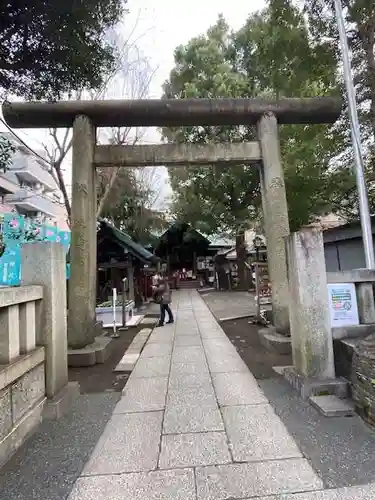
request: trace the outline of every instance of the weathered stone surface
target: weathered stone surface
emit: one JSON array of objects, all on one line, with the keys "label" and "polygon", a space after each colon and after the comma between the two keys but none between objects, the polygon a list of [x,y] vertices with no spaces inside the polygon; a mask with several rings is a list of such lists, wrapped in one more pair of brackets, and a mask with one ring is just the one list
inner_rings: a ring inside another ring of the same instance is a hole
[{"label": "weathered stone surface", "polygon": [[214,387],[218,402],[220,406],[249,405],[264,404],[269,402],[259,387],[256,381],[250,372],[234,372],[232,373],[214,373],[212,376]]},{"label": "weathered stone surface", "polygon": [[158,471],[145,473],[84,477],[78,479],[68,499],[69,500],[97,500],[101,498],[105,498],[113,500],[196,500],[195,492],[194,472],[191,468],[169,471]]},{"label": "weathered stone surface", "polygon": [[236,464],[202,467],[196,468],[197,494],[198,500],[223,500],[252,497],[284,493],[301,492],[323,488],[323,484],[305,459],[290,459],[278,461],[270,461],[246,464]]},{"label": "weathered stone surface", "polygon": [[248,369],[246,365],[237,353],[223,353],[220,357],[216,354],[207,353],[207,358],[210,372],[213,373],[244,372],[248,373]]},{"label": "weathered stone surface", "polygon": [[172,351],[172,345],[168,344],[162,344],[153,343],[146,345],[141,354],[141,358],[162,357],[171,355]]},{"label": "weathered stone surface", "polygon": [[[62,245],[54,242],[38,242],[22,246],[21,262],[22,266],[22,283],[26,285],[43,285],[43,299],[40,306],[36,311],[37,321],[37,343],[45,346],[46,366],[46,391],[47,397],[52,398],[64,388],[68,382],[67,345],[67,317],[66,276],[66,254]],[[78,297],[74,297],[74,301],[80,306]]]},{"label": "weathered stone surface", "polygon": [[216,431],[220,431],[224,430],[224,426],[221,414],[217,407],[204,407],[196,405],[191,405],[189,406],[177,406],[167,407],[165,411],[163,430],[163,434],[187,433]]},{"label": "weathered stone surface", "polygon": [[350,400],[345,399],[341,399],[334,395],[327,395],[323,396],[311,396],[309,399],[312,405],[326,417],[353,416],[355,413],[355,404]]},{"label": "weathered stone surface", "polygon": [[149,411],[162,410],[165,408],[168,379],[166,376],[162,378],[138,378],[130,379],[123,390],[123,396],[115,408],[114,413],[122,413],[145,412]]},{"label": "weathered stone surface", "polygon": [[171,363],[171,370],[170,374],[172,379],[176,374],[197,374],[208,373],[208,366],[206,360],[198,363]]},{"label": "weathered stone surface", "polygon": [[162,421],[162,412],[146,412],[141,413],[113,415],[107,426],[83,472],[84,475],[112,474],[117,474],[128,472],[148,471],[156,468],[159,451]]},{"label": "weathered stone surface", "polygon": [[216,408],[217,404],[212,384],[208,384],[195,387],[187,387],[182,391],[178,387],[177,389],[169,388],[167,398],[167,407],[178,406],[184,406],[195,405],[207,407],[212,407]]},{"label": "weathered stone surface", "polygon": [[190,346],[201,346],[202,342],[201,337],[197,334],[198,335],[180,336],[176,336],[175,343],[175,347]]},{"label": "weathered stone surface", "polygon": [[172,359],[172,363],[206,363],[205,354],[202,346],[185,346],[183,347],[175,347],[173,352]]},{"label": "weathered stone surface", "polygon": [[19,305],[12,305],[8,307],[0,309],[0,364],[7,364],[11,362],[19,356],[20,352],[19,327]]},{"label": "weathered stone surface", "polygon": [[20,353],[24,354],[29,352],[35,348],[36,342],[36,319],[35,302],[29,302],[19,305],[19,333],[20,349]]},{"label": "weathered stone surface", "polygon": [[328,298],[323,238],[321,231],[310,228],[306,228],[299,232],[293,233],[286,239],[290,296],[291,302],[290,313],[290,328],[292,342],[293,362],[296,371],[307,378],[322,379],[334,379],[335,375],[333,353],[333,346]]},{"label": "weathered stone surface", "polygon": [[207,432],[209,433],[191,434],[167,435],[162,437],[160,458],[159,459],[159,467],[162,469],[171,469],[181,467],[199,466],[231,463],[231,458],[229,452],[225,432]]},{"label": "weathered stone surface", "polygon": [[289,304],[288,281],[284,237],[288,236],[290,231],[283,169],[281,160],[277,120],[274,114],[268,112],[259,120],[258,131],[263,160],[263,166],[260,170],[262,202],[267,243],[268,263],[270,278],[272,285],[272,301],[273,321],[274,325],[280,333],[286,333],[289,329],[289,316],[288,312]]},{"label": "weathered stone surface", "polygon": [[269,496],[260,498],[257,500],[369,500],[375,497],[375,484],[367,484],[369,485],[348,487],[336,489],[331,489],[323,491],[316,491],[297,494],[289,494],[273,496],[269,497]]},{"label": "weathered stone surface", "polygon": [[13,422],[17,422],[27,411],[33,407],[36,402],[42,399],[45,395],[45,373],[44,364],[41,364],[30,371],[20,378],[12,387],[12,408]]},{"label": "weathered stone surface", "polygon": [[169,376],[169,388],[174,389],[174,388],[182,390],[189,387],[196,387],[205,386],[211,383],[211,378],[209,372],[187,373],[182,373],[175,371]]},{"label": "weathered stone surface", "polygon": [[170,356],[161,357],[147,358],[139,359],[136,365],[132,374],[132,378],[162,377],[168,376],[169,372],[170,364]]},{"label": "weathered stone surface", "polygon": [[225,407],[221,409],[234,460],[238,462],[244,462],[272,460],[303,457],[294,440],[289,434],[285,427],[270,405],[257,405],[251,406]]},{"label": "weathered stone surface", "polygon": [[10,430],[12,426],[11,400],[10,388],[4,388],[0,393],[0,441],[7,435]]}]

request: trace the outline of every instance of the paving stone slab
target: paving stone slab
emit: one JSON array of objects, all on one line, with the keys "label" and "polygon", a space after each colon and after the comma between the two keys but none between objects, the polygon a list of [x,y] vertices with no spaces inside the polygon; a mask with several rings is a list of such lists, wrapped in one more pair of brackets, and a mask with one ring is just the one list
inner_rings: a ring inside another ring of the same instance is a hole
[{"label": "paving stone slab", "polygon": [[117,500],[196,500],[195,491],[194,474],[193,470],[178,469],[171,471],[157,471],[145,473],[84,477],[77,480],[68,500],[96,500],[100,499]]},{"label": "paving stone slab", "polygon": [[141,357],[138,361],[132,373],[132,378],[140,378],[161,377],[168,376],[169,374],[171,356],[166,356],[164,357],[142,358]]},{"label": "paving stone slab", "polygon": [[213,373],[212,376],[213,383],[218,402],[220,406],[250,405],[259,404],[266,404],[269,402],[259,387],[255,379],[250,372],[233,372],[231,373]]},{"label": "paving stone slab", "polygon": [[159,458],[159,468],[164,469],[169,469],[185,467],[224,464],[231,463],[231,458],[228,448],[226,436],[225,432],[209,432],[205,433],[199,433],[166,435],[162,437],[160,457]]},{"label": "paving stone slab", "polygon": [[322,483],[306,459],[288,459],[290,460],[271,461],[252,463],[235,464],[201,467],[196,468],[197,494],[197,500],[217,500],[242,499],[262,496],[283,494],[287,493],[308,491],[324,488]]},{"label": "paving stone slab", "polygon": [[187,387],[182,390],[179,388],[169,388],[167,396],[167,407],[178,406],[201,406],[206,408],[211,407],[217,408],[217,403],[215,395],[212,384],[210,383],[195,387]]},{"label": "paving stone slab", "polygon": [[232,354],[225,354],[220,357],[207,353],[207,358],[210,372],[213,373],[247,372],[249,371],[246,365],[237,353]]},{"label": "paving stone slab", "polygon": [[197,334],[198,335],[180,336],[176,336],[174,345],[176,346],[174,347],[191,346],[202,346],[202,342],[201,337]]},{"label": "paving stone slab", "polygon": [[153,344],[151,343],[162,344],[170,344],[172,345],[174,341],[174,335],[172,334],[162,334],[159,330],[155,333],[151,334],[148,340],[147,344]]},{"label": "paving stone slab", "polygon": [[301,493],[262,497],[257,500],[371,500],[375,498],[375,484],[368,484],[370,485],[347,487],[343,488]]},{"label": "paving stone slab", "polygon": [[202,346],[191,346],[177,347],[175,346],[172,357],[172,363],[206,363],[206,359],[204,351]]},{"label": "paving stone slab", "polygon": [[274,411],[270,404],[266,405],[222,407],[222,413],[232,452],[234,461],[239,462],[244,462],[283,459],[303,457],[294,439],[290,435],[284,425]]},{"label": "paving stone slab", "polygon": [[166,396],[168,381],[168,377],[162,377],[160,378],[133,378],[128,381],[122,392],[122,397],[115,408],[114,413],[124,413],[143,412],[160,410],[164,410],[166,402]]},{"label": "paving stone slab", "polygon": [[209,372],[207,363],[205,360],[204,362],[198,363],[172,363],[171,365],[171,369],[170,374],[172,378],[175,374],[186,374],[203,373],[207,373]]},{"label": "paving stone slab", "polygon": [[204,386],[211,383],[211,378],[209,372],[193,373],[182,373],[175,371],[172,372],[169,378],[169,389],[178,389],[183,390],[190,387],[197,387]]},{"label": "paving stone slab", "polygon": [[172,344],[164,343],[159,344],[157,343],[153,343],[146,345],[142,352],[141,357],[141,358],[162,357],[171,355],[172,351]]},{"label": "paving stone slab", "polygon": [[123,414],[113,415],[97,444],[91,457],[87,463],[83,471],[83,475],[114,474],[129,472],[149,471],[156,468],[158,459],[162,422],[163,412],[147,412],[145,413]]},{"label": "paving stone slab", "polygon": [[177,406],[170,407],[166,407],[163,426],[163,434],[190,433],[198,432],[221,431],[225,430],[221,414],[217,407],[204,407],[195,405],[179,407]]},{"label": "paving stone slab", "polygon": [[186,320],[183,322],[187,324],[183,328],[177,329],[179,328],[176,329],[175,334],[176,338],[180,338],[185,336],[189,337],[190,336],[199,336],[200,338],[199,329],[197,328],[192,328],[188,327],[188,326],[191,321],[192,320]]}]

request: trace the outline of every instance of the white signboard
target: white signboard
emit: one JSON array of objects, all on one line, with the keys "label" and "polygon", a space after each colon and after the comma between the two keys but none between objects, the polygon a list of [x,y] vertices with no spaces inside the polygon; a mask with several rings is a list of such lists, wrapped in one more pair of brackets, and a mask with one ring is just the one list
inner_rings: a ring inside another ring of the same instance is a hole
[{"label": "white signboard", "polygon": [[331,321],[331,327],[339,327],[359,325],[359,321],[357,301],[355,287],[354,283],[338,283],[336,284],[328,284],[329,305]]}]

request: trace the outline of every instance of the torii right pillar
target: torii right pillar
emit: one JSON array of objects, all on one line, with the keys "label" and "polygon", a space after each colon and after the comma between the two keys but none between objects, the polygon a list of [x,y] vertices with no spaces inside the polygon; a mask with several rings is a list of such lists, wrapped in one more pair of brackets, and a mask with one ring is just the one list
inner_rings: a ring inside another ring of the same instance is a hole
[{"label": "torii right pillar", "polygon": [[265,113],[259,121],[258,126],[258,133],[263,161],[260,173],[264,225],[267,243],[267,253],[269,274],[272,288],[272,302],[273,324],[278,332],[289,335],[289,297],[285,243],[284,238],[290,234],[287,202],[283,170],[281,160],[277,117],[272,113]]}]

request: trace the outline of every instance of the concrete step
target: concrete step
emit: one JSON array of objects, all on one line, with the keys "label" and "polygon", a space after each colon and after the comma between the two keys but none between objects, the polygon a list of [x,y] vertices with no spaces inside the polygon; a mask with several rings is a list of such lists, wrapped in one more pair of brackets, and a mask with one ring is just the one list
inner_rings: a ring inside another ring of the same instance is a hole
[{"label": "concrete step", "polygon": [[322,414],[327,417],[334,417],[353,416],[355,413],[355,406],[354,402],[348,399],[341,399],[334,395],[326,395],[322,396],[310,396],[309,400],[312,405]]}]

